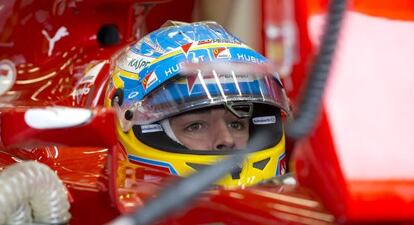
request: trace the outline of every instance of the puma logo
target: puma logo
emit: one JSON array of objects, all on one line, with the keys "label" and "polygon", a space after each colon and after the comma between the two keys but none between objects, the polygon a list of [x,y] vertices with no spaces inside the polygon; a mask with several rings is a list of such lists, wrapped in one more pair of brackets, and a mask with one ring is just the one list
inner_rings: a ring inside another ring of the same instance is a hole
[{"label": "puma logo", "polygon": [[52,54],[52,52],[56,42],[61,39],[61,38],[66,36],[69,35],[69,34],[66,27],[62,26],[63,27],[60,27],[52,38],[49,35],[46,30],[42,30],[42,34],[45,36],[49,43],[48,56],[51,56]]}]

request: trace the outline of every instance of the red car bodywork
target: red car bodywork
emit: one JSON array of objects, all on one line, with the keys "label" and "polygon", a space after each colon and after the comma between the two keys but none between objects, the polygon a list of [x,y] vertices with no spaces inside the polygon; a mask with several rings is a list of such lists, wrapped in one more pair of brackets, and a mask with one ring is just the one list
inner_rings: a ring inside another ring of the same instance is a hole
[{"label": "red car bodywork", "polygon": [[[106,83],[110,70],[112,57],[120,50],[136,41],[141,35],[158,27],[167,19],[190,21],[194,1],[115,1],[105,0],[84,2],[75,0],[25,1],[0,2],[0,79],[12,79],[12,86],[0,97],[1,113],[0,167],[3,168],[23,160],[36,160],[46,164],[57,173],[68,189],[72,218],[69,224],[104,224],[119,216],[145,204],[146,199],[156,197],[160,189],[175,178],[159,170],[131,165],[116,138],[114,112],[102,106]],[[350,1],[344,22],[344,26],[324,98],[321,115],[315,130],[309,137],[292,144],[290,165],[300,185],[265,184],[249,188],[232,190],[214,189],[201,196],[187,211],[159,219],[162,224],[307,224],[366,223],[411,223],[414,219],[414,167],[409,160],[414,156],[411,129],[414,125],[412,97],[414,97],[414,69],[408,65],[414,54],[414,28],[414,4],[411,0],[378,1],[370,0],[358,1]],[[297,30],[297,58],[288,77],[291,87],[287,91],[295,107],[299,101],[306,72],[319,45],[318,38],[323,29],[322,24],[328,2],[324,0],[295,1],[293,22]],[[30,109],[56,105],[90,109],[94,115],[88,122],[74,127],[43,129],[36,129],[26,123],[25,114]],[[121,34],[119,43],[105,47],[97,42],[97,33],[102,25],[114,24]],[[276,15],[279,0],[262,0],[262,25],[280,22],[281,18]],[[275,40],[269,39],[263,31],[263,53]]]}]

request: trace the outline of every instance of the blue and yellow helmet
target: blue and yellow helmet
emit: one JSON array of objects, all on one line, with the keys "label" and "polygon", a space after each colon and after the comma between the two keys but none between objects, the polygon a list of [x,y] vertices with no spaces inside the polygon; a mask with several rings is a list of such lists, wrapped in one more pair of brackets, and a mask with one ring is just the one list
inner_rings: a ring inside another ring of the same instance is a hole
[{"label": "blue and yellow helmet", "polygon": [[[254,140],[253,136],[260,136],[262,141],[248,143],[248,147],[256,150],[247,157],[238,174],[230,174],[217,183],[226,186],[239,186],[250,185],[284,173],[285,169],[285,141],[282,120],[283,113],[287,113],[288,106],[285,92],[277,74],[270,65],[266,58],[246,45],[215,22],[207,22],[185,23],[171,21],[159,29],[145,36],[135,44],[126,49],[115,58],[105,100],[105,105],[114,107],[118,116],[118,131],[120,142],[126,150],[131,163],[160,169],[179,176],[186,176],[207,165],[214,164],[232,151],[191,150],[171,139],[164,130],[161,121],[186,112],[211,107],[223,106],[237,116],[248,116],[250,120],[250,139]],[[250,106],[245,110],[245,106]]]}]

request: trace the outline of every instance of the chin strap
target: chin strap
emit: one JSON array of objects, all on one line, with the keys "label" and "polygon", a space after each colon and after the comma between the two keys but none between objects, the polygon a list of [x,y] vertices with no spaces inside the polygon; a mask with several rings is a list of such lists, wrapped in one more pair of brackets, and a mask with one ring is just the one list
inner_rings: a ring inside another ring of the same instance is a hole
[{"label": "chin strap", "polygon": [[167,135],[170,138],[181,145],[182,145],[182,144],[175,135],[172,129],[168,118],[166,119],[165,119],[161,121],[160,122],[161,126],[163,127],[164,131]]}]

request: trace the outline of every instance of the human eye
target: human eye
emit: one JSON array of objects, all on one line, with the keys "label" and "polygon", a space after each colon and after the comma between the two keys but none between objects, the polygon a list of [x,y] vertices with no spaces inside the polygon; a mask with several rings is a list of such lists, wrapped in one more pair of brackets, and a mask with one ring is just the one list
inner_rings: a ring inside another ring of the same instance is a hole
[{"label": "human eye", "polygon": [[229,128],[236,130],[241,130],[245,129],[246,126],[245,121],[235,120],[237,121],[232,121],[228,123]]},{"label": "human eye", "polygon": [[196,132],[202,130],[205,126],[205,124],[201,122],[194,122],[185,127],[185,131],[190,132]]}]

